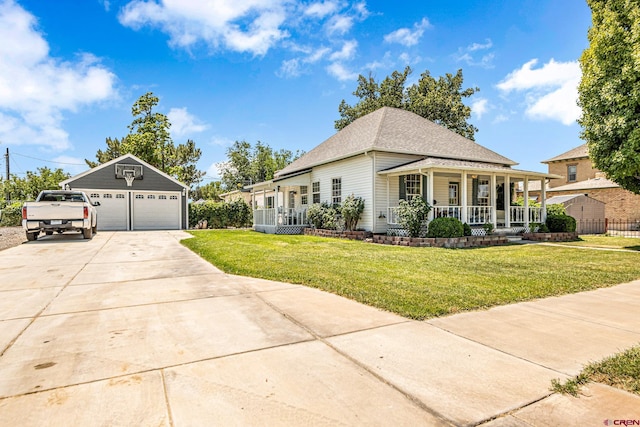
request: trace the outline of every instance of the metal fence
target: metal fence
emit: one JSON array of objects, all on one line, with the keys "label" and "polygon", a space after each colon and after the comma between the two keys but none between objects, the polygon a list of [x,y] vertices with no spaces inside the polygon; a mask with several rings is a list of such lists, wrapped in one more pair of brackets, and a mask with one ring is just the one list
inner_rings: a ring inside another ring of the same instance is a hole
[{"label": "metal fence", "polygon": [[580,234],[606,234],[615,236],[634,237],[640,237],[640,220],[620,219],[613,219],[595,220],[583,219],[576,221],[576,231]]}]

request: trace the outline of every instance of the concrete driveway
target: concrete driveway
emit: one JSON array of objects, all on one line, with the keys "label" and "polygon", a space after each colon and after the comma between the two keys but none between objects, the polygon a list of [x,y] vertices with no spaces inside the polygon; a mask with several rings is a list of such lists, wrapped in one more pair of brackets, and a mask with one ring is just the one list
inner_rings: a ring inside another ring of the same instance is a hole
[{"label": "concrete driveway", "polygon": [[595,291],[420,322],[416,322],[306,287],[224,274],[179,244],[186,232],[101,232],[88,242],[79,235],[51,236],[0,252],[0,425],[133,425],[137,426],[284,425],[478,425],[601,425],[605,419],[640,419],[640,398],[602,385],[589,385],[579,399],[549,393],[550,380],[574,375],[587,363],[640,343],[640,281]]}]

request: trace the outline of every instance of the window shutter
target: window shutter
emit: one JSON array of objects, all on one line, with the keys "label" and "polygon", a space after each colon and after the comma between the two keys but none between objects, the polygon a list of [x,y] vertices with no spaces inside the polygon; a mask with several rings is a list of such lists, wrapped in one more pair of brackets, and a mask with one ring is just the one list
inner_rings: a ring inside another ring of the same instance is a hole
[{"label": "window shutter", "polygon": [[406,200],[406,191],[405,176],[399,176],[399,199],[402,200]]},{"label": "window shutter", "polygon": [[472,181],[472,206],[477,206],[478,204],[478,191],[479,187],[478,178],[473,178]]},{"label": "window shutter", "polygon": [[431,205],[431,201],[428,200],[428,177],[423,175],[422,178],[422,197],[425,202],[430,205]]}]

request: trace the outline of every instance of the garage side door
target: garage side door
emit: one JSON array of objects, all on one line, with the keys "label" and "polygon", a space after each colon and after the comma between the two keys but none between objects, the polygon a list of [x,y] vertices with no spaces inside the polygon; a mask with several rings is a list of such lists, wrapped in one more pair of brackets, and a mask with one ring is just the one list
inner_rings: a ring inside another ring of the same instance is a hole
[{"label": "garage side door", "polygon": [[102,191],[94,190],[87,193],[94,202],[100,202],[100,206],[96,206],[98,222],[98,230],[127,230],[127,193],[115,191]]},{"label": "garage side door", "polygon": [[150,230],[155,229],[159,230],[166,229],[180,229],[180,198],[177,194],[158,192],[147,192],[141,193],[133,192],[133,217],[132,228],[135,230]]}]

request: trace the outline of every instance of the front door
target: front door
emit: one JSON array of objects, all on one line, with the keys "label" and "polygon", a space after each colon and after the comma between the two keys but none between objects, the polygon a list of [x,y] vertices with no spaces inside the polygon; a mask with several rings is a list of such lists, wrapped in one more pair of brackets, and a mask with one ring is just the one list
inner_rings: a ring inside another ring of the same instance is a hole
[{"label": "front door", "polygon": [[459,184],[457,183],[449,183],[449,200],[448,205],[451,206],[458,206],[459,204]]}]

